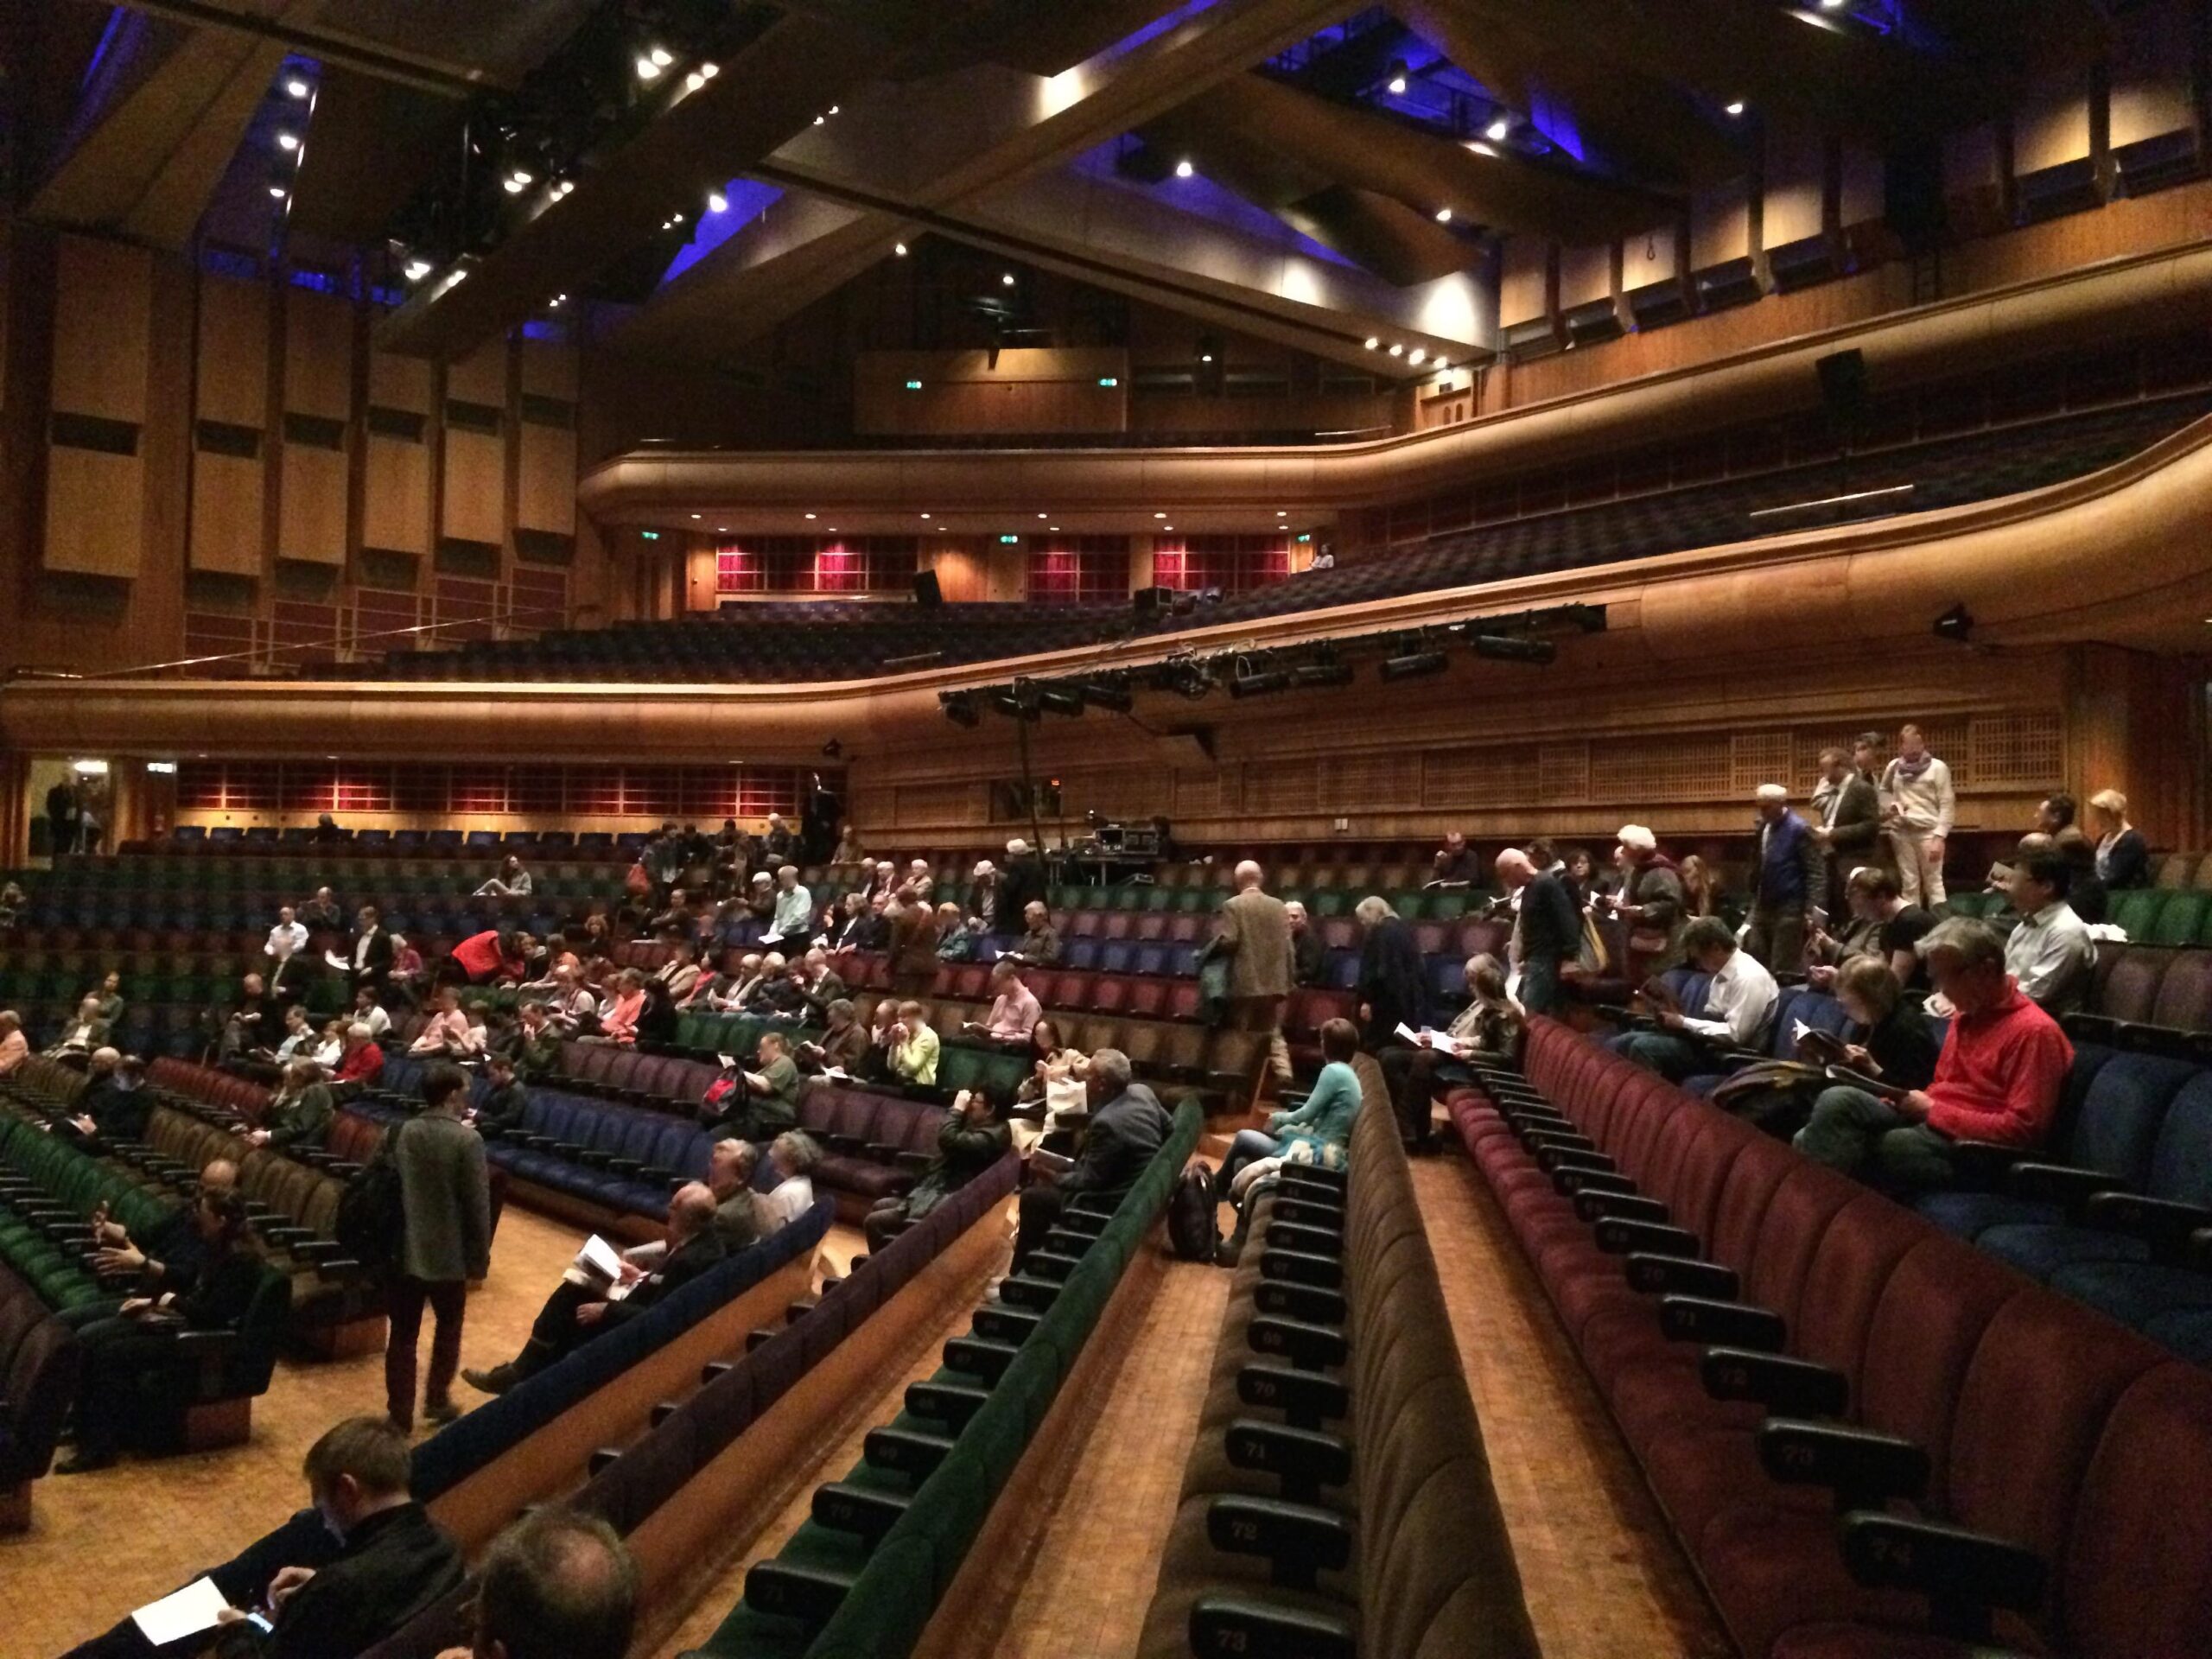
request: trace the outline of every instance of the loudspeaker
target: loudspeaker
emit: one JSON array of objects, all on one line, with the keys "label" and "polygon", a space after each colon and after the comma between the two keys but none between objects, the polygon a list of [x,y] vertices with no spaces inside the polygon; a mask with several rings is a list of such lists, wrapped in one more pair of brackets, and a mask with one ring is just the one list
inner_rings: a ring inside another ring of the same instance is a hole
[{"label": "loudspeaker", "polygon": [[1173,604],[1175,590],[1166,586],[1153,586],[1135,590],[1132,596],[1135,613],[1140,618],[1154,617],[1168,611]]},{"label": "loudspeaker", "polygon": [[1815,367],[1825,405],[1831,419],[1841,427],[1855,424],[1863,413],[1866,394],[1866,375],[1863,353],[1853,349],[1827,355],[1816,361]]},{"label": "loudspeaker", "polygon": [[932,569],[917,571],[912,580],[912,593],[915,602],[924,608],[934,608],[943,605],[943,596],[938,574]]}]

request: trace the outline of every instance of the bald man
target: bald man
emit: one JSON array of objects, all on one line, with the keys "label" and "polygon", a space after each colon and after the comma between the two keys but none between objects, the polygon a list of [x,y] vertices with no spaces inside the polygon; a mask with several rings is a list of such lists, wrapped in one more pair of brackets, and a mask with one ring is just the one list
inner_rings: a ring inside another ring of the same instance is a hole
[{"label": "bald man", "polygon": [[696,1181],[680,1187],[670,1202],[664,1252],[650,1268],[626,1260],[620,1281],[626,1288],[618,1300],[610,1297],[610,1284],[573,1264],[537,1314],[530,1339],[515,1359],[486,1371],[463,1370],[463,1379],[483,1393],[499,1394],[569,1354],[596,1335],[643,1313],[723,1260],[728,1249],[715,1224],[719,1199],[709,1185]]},{"label": "bald man", "polygon": [[1826,873],[1819,842],[1806,822],[1789,808],[1788,790],[1779,784],[1765,784],[1757,790],[1752,901],[1742,944],[1750,955],[1776,974],[1802,972],[1812,911],[1826,893]]},{"label": "bald man", "polygon": [[1291,1070],[1287,1049],[1281,1035],[1281,1014],[1294,982],[1291,925],[1283,902],[1263,891],[1264,872],[1256,862],[1247,860],[1236,865],[1233,876],[1236,891],[1221,906],[1217,931],[1204,949],[1201,960],[1226,959],[1229,1024],[1233,1029],[1265,1031],[1270,1033],[1269,1070],[1279,1082],[1290,1080]]},{"label": "bald man", "polygon": [[1517,977],[1517,996],[1529,1014],[1555,1014],[1560,1004],[1561,965],[1579,957],[1582,941],[1582,914],[1576,898],[1557,869],[1538,870],[1531,857],[1519,848],[1508,848],[1498,855],[1495,868],[1508,893],[1519,893],[1520,899],[1508,955]]},{"label": "bald man", "polygon": [[[144,1241],[133,1240],[124,1225],[111,1219],[105,1204],[95,1209],[92,1217],[95,1240],[95,1265],[100,1274],[135,1274],[131,1295],[147,1297],[189,1290],[196,1282],[206,1257],[206,1244],[194,1222],[192,1201],[181,1201]],[[102,1299],[60,1311],[55,1317],[79,1331],[99,1319],[117,1316],[123,1299]],[[238,1171],[235,1162],[225,1157],[212,1161],[200,1171],[199,1192],[222,1195],[236,1189]]]}]

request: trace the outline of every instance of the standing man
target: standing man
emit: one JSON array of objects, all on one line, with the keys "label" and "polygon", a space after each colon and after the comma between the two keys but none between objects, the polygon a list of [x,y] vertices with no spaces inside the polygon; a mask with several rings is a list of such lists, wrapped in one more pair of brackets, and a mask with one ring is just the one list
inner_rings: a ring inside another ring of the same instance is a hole
[{"label": "standing man", "polygon": [[1509,952],[1519,977],[1517,998],[1529,1014],[1554,1014],[1560,1004],[1560,964],[1578,959],[1582,944],[1582,915],[1558,867],[1539,872],[1529,854],[1516,847],[1499,853],[1495,868],[1509,894],[1518,896],[1517,912]]},{"label": "standing man", "polygon": [[1594,900],[1629,926],[1628,949],[1642,957],[1645,972],[1656,972],[1676,965],[1681,958],[1680,939],[1684,922],[1684,896],[1681,879],[1673,866],[1659,855],[1655,833],[1646,826],[1629,823],[1619,830],[1614,859],[1622,876],[1618,893]]},{"label": "standing man", "polygon": [[1808,825],[1789,808],[1787,789],[1778,784],[1765,784],[1757,789],[1755,831],[1757,842],[1752,881],[1752,899],[1744,941],[1749,953],[1772,971],[1796,973],[1803,969],[1810,911],[1827,890],[1819,844]]},{"label": "standing man", "polygon": [[1832,923],[1845,913],[1845,884],[1853,870],[1871,859],[1881,837],[1879,791],[1873,781],[1840,747],[1828,747],[1821,752],[1821,780],[1812,796],[1815,810],[1814,840],[1825,856],[1827,868],[1823,902]]},{"label": "standing man", "polygon": [[810,890],[799,883],[798,868],[784,863],[775,872],[776,888],[769,930],[761,941],[764,948],[804,947],[811,932],[812,901]]},{"label": "standing man", "polygon": [[373,905],[364,905],[357,915],[357,930],[350,951],[350,979],[355,988],[365,986],[380,991],[392,971],[395,948],[391,936],[381,929],[379,913]]},{"label": "standing man", "polygon": [[1047,874],[1041,860],[1023,838],[1016,837],[1006,844],[1007,861],[1001,876],[999,898],[1001,914],[1010,920],[1017,917],[1027,918],[1029,905],[1045,901],[1047,890]]},{"label": "standing man", "polygon": [[70,779],[66,777],[49,788],[45,799],[46,816],[48,823],[50,855],[56,861],[61,855],[73,849],[79,830],[80,808],[75,787]]},{"label": "standing man", "polygon": [[1909,722],[1900,728],[1898,753],[1885,769],[1878,785],[1883,819],[1897,864],[1901,893],[1907,904],[1935,908],[1946,899],[1942,869],[1947,841],[1954,825],[1957,799],[1948,765],[1929,752],[1921,728]]},{"label": "standing man", "polygon": [[1292,1073],[1287,1047],[1280,1033],[1283,1008],[1292,988],[1292,948],[1289,921],[1284,903],[1262,891],[1263,872],[1256,861],[1240,861],[1234,872],[1235,893],[1222,905],[1217,932],[1204,949],[1203,957],[1221,956],[1227,958],[1229,1023],[1233,1029],[1269,1032],[1269,1069],[1278,1082],[1288,1082]]},{"label": "standing man", "polygon": [[404,1220],[403,1247],[389,1295],[390,1331],[385,1362],[388,1414],[401,1432],[412,1432],[418,1334],[426,1302],[435,1317],[431,1359],[424,1389],[424,1417],[439,1425],[460,1414],[449,1392],[458,1370],[468,1281],[483,1279],[488,1272],[490,1242],[489,1186],[482,1139],[463,1119],[468,1096],[468,1077],[456,1066],[439,1063],[427,1067],[422,1082],[426,1108],[419,1118],[404,1122],[393,1130],[386,1148],[400,1175]]}]

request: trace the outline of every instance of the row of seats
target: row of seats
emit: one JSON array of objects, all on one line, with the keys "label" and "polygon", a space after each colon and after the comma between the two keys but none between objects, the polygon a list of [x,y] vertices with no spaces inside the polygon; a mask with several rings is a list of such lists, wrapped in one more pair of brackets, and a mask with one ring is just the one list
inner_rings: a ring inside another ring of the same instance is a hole
[{"label": "row of seats", "polygon": [[74,1144],[48,1131],[41,1118],[0,1112],[0,1262],[32,1286],[50,1307],[61,1312],[121,1294],[119,1287],[104,1284],[94,1266],[89,1217],[101,1205],[137,1239],[151,1239],[172,1217],[175,1205],[151,1194]]},{"label": "row of seats", "polygon": [[[2111,894],[2104,923],[2120,929],[2130,942],[2166,946],[2212,946],[2212,891],[2172,887],[2156,887],[2119,891]],[[1951,913],[1990,919],[2006,911],[2009,902],[2004,894],[1980,890],[1954,894],[1946,903]]]},{"label": "row of seats", "polygon": [[74,1332],[57,1318],[38,1288],[6,1266],[0,1266],[0,1533],[24,1530],[30,1525],[30,1484],[48,1472],[67,1410],[77,1395],[82,1361]]},{"label": "row of seats", "polygon": [[1363,1096],[1351,1139],[1350,1175],[1291,1166],[1253,1197],[1252,1238],[1236,1268],[1204,1406],[1138,1652],[1145,1659],[1273,1653],[1344,1659],[1356,1653],[1534,1658],[1538,1649],[1389,1094],[1378,1065],[1364,1054],[1356,1060]]},{"label": "row of seats", "polygon": [[1529,1029],[1524,1079],[1493,1067],[1447,1101],[1454,1122],[1742,1653],[1806,1659],[1878,1655],[1950,1659],[1986,1645],[2121,1659],[2183,1659],[2212,1652],[2212,1512],[2194,1498],[2212,1479],[2212,1373],[2189,1363],[1550,1020]]},{"label": "row of seats", "polygon": [[1184,1105],[1161,1148],[1120,1203],[1085,1194],[1074,1200],[1025,1274],[1003,1281],[999,1301],[976,1309],[970,1333],[945,1344],[944,1367],[906,1389],[906,1410],[867,1435],[863,1460],[815,1492],[811,1514],[775,1557],[749,1569],[742,1600],[696,1653],[711,1659],[904,1659],[926,1628],[1065,1380],[1076,1366],[1135,1254],[1149,1248],[1156,1221],[1198,1141],[1203,1123],[1195,1106]]}]

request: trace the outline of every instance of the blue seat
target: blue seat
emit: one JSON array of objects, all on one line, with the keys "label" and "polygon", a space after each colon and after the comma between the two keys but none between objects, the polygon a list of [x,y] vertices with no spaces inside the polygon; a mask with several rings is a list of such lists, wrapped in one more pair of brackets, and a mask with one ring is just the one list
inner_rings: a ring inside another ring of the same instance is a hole
[{"label": "blue seat", "polygon": [[1063,951],[1063,966],[1073,969],[1089,971],[1096,969],[1099,957],[1100,942],[1094,938],[1077,938],[1067,942]]}]

